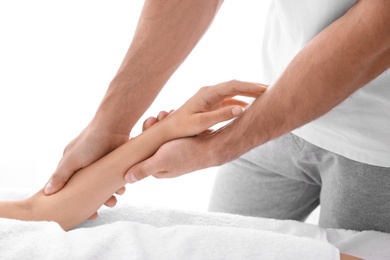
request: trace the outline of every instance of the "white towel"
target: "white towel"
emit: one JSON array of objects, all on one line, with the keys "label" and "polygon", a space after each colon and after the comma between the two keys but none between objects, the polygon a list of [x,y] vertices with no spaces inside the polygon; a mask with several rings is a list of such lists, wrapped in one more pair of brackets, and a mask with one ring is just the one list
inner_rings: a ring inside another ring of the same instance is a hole
[{"label": "white towel", "polygon": [[[0,259],[321,259],[339,259],[339,249],[327,241],[327,231],[316,226],[298,222],[246,217],[226,214],[187,212],[164,209],[155,209],[139,207],[128,205],[120,205],[112,209],[104,209],[99,212],[99,219],[94,221],[87,221],[75,229],[65,233],[58,224],[51,222],[27,222],[5,219],[0,219]],[[346,246],[350,253],[359,252],[358,256],[370,259],[386,259],[384,254],[368,250],[363,242],[368,236],[357,237],[364,232],[349,232],[348,237],[353,237],[353,243],[348,243],[344,231],[330,230],[333,240]],[[372,231],[372,236],[376,235],[376,249],[385,249],[382,240],[388,243],[390,235]],[[0,190],[0,199],[24,198],[26,194],[9,190]]]}]

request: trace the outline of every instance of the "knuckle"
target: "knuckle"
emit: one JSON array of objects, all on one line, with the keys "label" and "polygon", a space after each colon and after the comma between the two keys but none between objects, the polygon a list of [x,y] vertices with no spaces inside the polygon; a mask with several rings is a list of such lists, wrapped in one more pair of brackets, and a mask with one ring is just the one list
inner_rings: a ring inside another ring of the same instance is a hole
[{"label": "knuckle", "polygon": [[164,178],[162,173],[160,172],[156,173],[153,175],[154,178],[159,179],[163,179]]},{"label": "knuckle", "polygon": [[140,167],[138,173],[138,175],[139,179],[143,179],[147,177],[148,175],[145,169],[143,168],[145,167]]},{"label": "knuckle", "polygon": [[228,119],[232,117],[232,115],[231,111],[227,110],[222,110],[220,111],[219,111],[217,120],[224,120]]},{"label": "knuckle", "polygon": [[230,80],[222,83],[220,84],[225,87],[231,85],[237,85],[235,84],[239,83],[239,81],[235,79]]},{"label": "knuckle", "polygon": [[153,175],[154,178],[159,179],[164,179],[169,178],[169,173],[171,172],[167,171],[160,171],[154,174]]},{"label": "knuckle", "polygon": [[208,86],[204,86],[199,89],[199,93],[203,93],[209,91],[209,89],[212,87]]},{"label": "knuckle", "polygon": [[[190,126],[186,127],[189,129],[192,129],[196,131],[195,129],[201,128],[202,130],[204,127],[208,127],[209,122],[210,120],[208,116],[202,115],[198,115],[193,118],[193,119]],[[192,126],[196,126],[195,128]],[[195,134],[197,134],[196,132]]]},{"label": "knuckle", "polygon": [[163,167],[163,164],[165,167],[167,160],[167,158],[163,158],[163,156],[157,155],[154,159],[154,160],[155,165],[160,165],[158,166]]}]

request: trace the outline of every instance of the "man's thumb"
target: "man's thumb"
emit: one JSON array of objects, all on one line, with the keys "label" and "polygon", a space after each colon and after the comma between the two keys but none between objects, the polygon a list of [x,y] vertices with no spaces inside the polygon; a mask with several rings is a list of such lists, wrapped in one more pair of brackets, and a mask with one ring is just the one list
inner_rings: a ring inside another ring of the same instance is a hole
[{"label": "man's thumb", "polygon": [[44,192],[46,195],[50,195],[55,193],[61,189],[65,184],[65,182],[59,182],[54,180],[58,179],[53,175],[45,186]]},{"label": "man's thumb", "polygon": [[147,168],[148,162],[150,159],[148,159],[135,165],[128,170],[125,176],[125,179],[127,183],[134,183],[147,177],[148,176],[153,174],[153,172],[149,170],[148,172]]},{"label": "man's thumb", "polygon": [[71,176],[73,175],[74,171],[69,169],[67,170],[62,167],[61,162],[60,164],[49,180],[47,184],[45,185],[44,192],[46,195],[50,195],[55,193],[62,189],[65,185]]}]

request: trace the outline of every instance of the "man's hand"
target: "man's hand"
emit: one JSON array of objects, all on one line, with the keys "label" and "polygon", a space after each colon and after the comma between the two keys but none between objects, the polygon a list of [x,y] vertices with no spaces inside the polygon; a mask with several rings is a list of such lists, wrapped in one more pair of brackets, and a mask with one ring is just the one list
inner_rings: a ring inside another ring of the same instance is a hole
[{"label": "man's hand", "polygon": [[[199,135],[197,136],[177,139],[166,143],[160,147],[158,151],[151,157],[135,165],[131,168],[128,171],[125,178],[128,183],[133,183],[138,180],[140,180],[149,176],[153,176],[157,178],[172,178],[207,167],[213,166],[202,146],[206,140],[206,135]],[[172,112],[168,113],[164,111],[159,113],[158,117],[151,117],[144,122],[143,131],[149,128],[154,124],[168,116]]]},{"label": "man's hand", "polygon": [[[82,168],[86,167],[107,154],[124,143],[129,139],[129,135],[123,134],[118,134],[107,131],[94,129],[89,125],[84,131],[82,131],[78,137],[68,144],[64,151],[63,156],[57,168],[51,177],[45,188],[45,192],[47,195],[55,193],[61,189],[75,172]],[[106,204],[108,206],[115,206],[115,200],[113,199],[108,200]],[[125,191],[121,189],[118,193],[122,193]]]},{"label": "man's hand", "polygon": [[[146,0],[131,45],[120,67],[99,107],[94,119],[99,122],[103,122],[111,129],[123,132],[130,132],[132,127],[150,105],[169,78],[190,53],[212,22],[223,1],[219,0],[185,1],[176,0],[162,1]],[[102,131],[98,131],[88,126],[83,132],[66,147],[63,157],[54,173],[50,179],[45,189],[45,194],[52,194],[60,190],[66,183],[75,171],[87,166],[102,157],[128,140],[129,136]]]},{"label": "man's hand", "polygon": [[[237,156],[237,154],[232,154],[227,151],[221,156],[213,156],[215,149],[209,141],[213,139],[216,134],[224,131],[224,127],[216,131],[207,130],[202,132],[204,125],[211,125],[206,122],[208,118],[203,115],[195,116],[177,123],[175,131],[182,131],[186,133],[191,133],[196,136],[177,139],[163,144],[153,156],[142,162],[135,165],[129,170],[125,177],[127,182],[132,183],[151,175],[158,178],[172,178],[197,170],[219,165]],[[216,95],[201,99],[191,99],[184,105],[172,114],[173,117],[178,113],[193,114],[186,110],[186,105],[195,102],[194,104],[189,105],[189,107],[197,107],[201,112],[212,111],[214,112],[207,112],[210,116],[229,111],[234,107],[239,109],[236,116],[242,113],[241,107],[249,105],[242,101],[231,98],[225,98],[228,92],[232,96],[239,95],[257,98],[265,92],[268,86],[255,83],[236,81],[229,81],[213,86],[219,88]],[[169,116],[172,112],[168,113],[162,110],[157,118],[151,117],[144,122],[143,129],[144,131],[154,124]],[[198,94],[202,91],[208,91],[202,88]],[[238,91],[241,89],[246,89],[246,91]],[[183,115],[181,118],[187,118]]]},{"label": "man's hand", "polygon": [[218,165],[218,163],[212,161],[207,155],[207,151],[203,149],[208,146],[205,143],[205,136],[195,136],[197,137],[192,137],[177,139],[164,144],[160,148],[153,156],[144,161],[133,166],[128,172],[125,178],[128,183],[132,183],[148,176],[152,176],[156,178],[174,178],[190,172]]}]

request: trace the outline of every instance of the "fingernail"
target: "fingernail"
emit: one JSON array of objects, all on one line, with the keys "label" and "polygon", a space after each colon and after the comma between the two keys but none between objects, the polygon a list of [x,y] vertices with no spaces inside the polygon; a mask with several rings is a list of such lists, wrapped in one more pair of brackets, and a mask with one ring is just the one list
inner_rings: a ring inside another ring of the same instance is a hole
[{"label": "fingernail", "polygon": [[233,108],[232,111],[233,116],[237,116],[241,114],[243,110],[241,107],[236,106],[236,107]]},{"label": "fingernail", "polygon": [[52,184],[50,182],[46,185],[45,190],[45,194],[51,194],[51,193],[53,189]]},{"label": "fingernail", "polygon": [[136,177],[133,175],[135,174],[129,173],[127,174],[126,174],[125,178],[126,182],[132,184],[130,183],[134,183],[138,181]]}]

